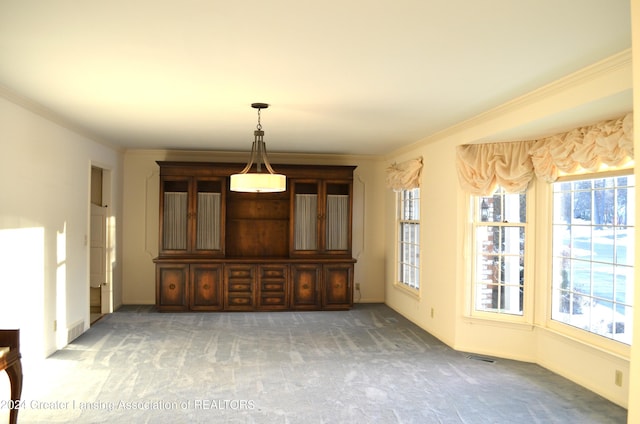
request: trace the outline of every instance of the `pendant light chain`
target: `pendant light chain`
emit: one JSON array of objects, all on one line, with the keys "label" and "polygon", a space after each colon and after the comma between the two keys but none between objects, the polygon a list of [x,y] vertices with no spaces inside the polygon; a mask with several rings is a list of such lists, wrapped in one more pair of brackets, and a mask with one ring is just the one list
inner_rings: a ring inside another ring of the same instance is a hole
[{"label": "pendant light chain", "polygon": [[259,108],[257,109],[258,121],[257,126],[257,130],[262,130],[261,119],[261,108]]}]

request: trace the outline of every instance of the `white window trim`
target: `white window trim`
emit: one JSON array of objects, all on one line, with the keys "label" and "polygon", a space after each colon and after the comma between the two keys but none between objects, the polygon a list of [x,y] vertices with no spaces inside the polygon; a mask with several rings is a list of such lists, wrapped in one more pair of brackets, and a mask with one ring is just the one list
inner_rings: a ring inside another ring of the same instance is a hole
[{"label": "white window trim", "polygon": [[400,273],[400,251],[399,247],[400,239],[399,222],[400,224],[399,196],[402,195],[400,191],[396,192],[394,209],[395,211],[395,225],[394,270],[394,282],[393,287],[402,292],[419,300],[421,297],[421,290],[423,286],[423,274],[422,259],[421,261],[423,250],[423,235],[422,214],[423,210],[422,205],[422,190],[418,187],[420,191],[419,201],[420,203],[420,214],[418,222],[420,225],[420,230],[419,257],[419,266],[418,270],[419,274],[419,286],[416,288],[404,282],[400,281],[398,277]]},{"label": "white window trim", "polygon": [[[540,182],[539,187],[541,195],[537,198],[541,204],[535,208],[539,211],[545,211],[545,222],[543,226],[547,230],[535,235],[546,248],[545,251],[547,256],[543,262],[546,266],[543,273],[539,271],[539,277],[536,288],[543,290],[546,295],[546,306],[544,312],[544,318],[540,320],[538,326],[559,335],[570,339],[578,343],[591,347],[608,354],[613,354],[625,359],[630,358],[631,346],[621,342],[584,330],[563,322],[552,319],[553,273],[551,257],[553,242],[552,227],[553,219],[553,190],[551,184]],[[558,181],[570,181],[593,178],[626,175],[634,175],[633,168],[595,172],[583,172],[562,176]],[[638,307],[634,305],[634,314]]]},{"label": "white window trim", "polygon": [[415,288],[404,283],[399,281],[397,281],[393,284],[394,288],[406,294],[419,300],[421,297],[421,289],[422,285],[421,283],[420,288]]},{"label": "white window trim", "polygon": [[465,262],[469,265],[465,268],[466,295],[464,318],[468,320],[475,320],[508,324],[526,325],[529,329],[534,323],[535,272],[535,245],[536,238],[532,236],[535,232],[535,209],[536,192],[533,183],[526,193],[527,214],[527,221],[524,225],[525,231],[525,253],[524,257],[525,265],[524,277],[523,314],[518,315],[475,310],[475,302],[476,286],[474,279],[476,256],[475,252],[474,209],[474,201],[475,195],[466,194],[466,218],[465,251],[469,260]]}]

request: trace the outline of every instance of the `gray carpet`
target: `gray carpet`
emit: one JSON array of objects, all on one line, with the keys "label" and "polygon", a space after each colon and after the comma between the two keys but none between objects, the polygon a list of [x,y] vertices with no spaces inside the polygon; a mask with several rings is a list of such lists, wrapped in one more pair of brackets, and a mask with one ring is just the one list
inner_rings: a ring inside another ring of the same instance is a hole
[{"label": "gray carpet", "polygon": [[452,350],[384,305],[357,305],[353,310],[342,312],[212,313],[159,314],[150,307],[125,307],[99,321],[88,331],[64,349],[54,354],[35,369],[25,369],[25,409],[20,411],[20,422],[137,423],[192,423],[196,422],[261,423],[472,423],[626,423],[626,410],[536,365],[500,359],[492,363]]}]

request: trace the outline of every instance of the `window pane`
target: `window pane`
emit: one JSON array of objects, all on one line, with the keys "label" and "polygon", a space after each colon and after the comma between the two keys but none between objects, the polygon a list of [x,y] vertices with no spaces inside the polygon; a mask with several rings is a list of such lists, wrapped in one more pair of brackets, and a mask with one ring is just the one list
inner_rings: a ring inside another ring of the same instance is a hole
[{"label": "window pane", "polygon": [[594,227],[593,234],[593,250],[594,260],[612,263],[614,262],[614,245],[615,229],[611,226],[607,226],[603,227]]},{"label": "window pane", "polygon": [[479,214],[479,222],[526,222],[526,194],[508,194],[499,188],[493,196],[482,196],[476,197],[478,214]]},{"label": "window pane", "polygon": [[555,192],[554,195],[554,212],[553,221],[555,224],[559,224],[570,223],[572,219],[571,216],[571,192]]},{"label": "window pane", "polygon": [[591,262],[581,261],[571,261],[570,284],[567,288],[576,292],[589,294],[591,290],[590,291],[591,281]]},{"label": "window pane", "polygon": [[565,225],[553,225],[553,248],[554,256],[559,256],[568,258],[571,257],[571,226]]},{"label": "window pane", "polygon": [[518,286],[505,286],[504,295],[504,303],[503,307],[506,312],[512,314],[521,314],[523,310],[522,304],[523,300],[522,296],[523,292],[522,287]]},{"label": "window pane", "polygon": [[620,303],[629,304],[629,305],[633,304],[633,268],[625,266],[615,266],[615,300]]},{"label": "window pane", "polygon": [[590,260],[592,255],[592,248],[591,244],[593,240],[591,231],[593,227],[582,225],[572,225],[570,231],[570,245],[571,257],[577,259]]},{"label": "window pane", "polygon": [[594,263],[593,270],[593,296],[606,300],[614,301],[614,266],[611,264],[604,264]]},{"label": "window pane", "polygon": [[475,308],[478,310],[488,310],[495,309],[498,303],[497,290],[498,285],[488,284],[478,284],[476,290],[476,303]]},{"label": "window pane", "polygon": [[590,331],[600,335],[612,334],[612,331],[614,323],[614,302],[599,301],[591,305],[592,315],[592,320],[590,324]]},{"label": "window pane", "polygon": [[615,262],[619,264],[629,265],[633,265],[634,261],[633,254],[634,246],[628,243],[634,239],[632,231],[634,231],[628,227],[619,227],[615,229],[615,234],[613,238],[615,254]]},{"label": "window pane", "polygon": [[499,247],[493,240],[499,240],[500,228],[498,227],[494,227],[480,226],[476,228],[476,251],[479,253],[494,253],[498,251]]},{"label": "window pane", "polygon": [[502,227],[502,232],[500,240],[501,244],[500,247],[500,251],[505,254],[520,255],[524,253],[524,228],[520,227]]},{"label": "window pane", "polygon": [[632,316],[633,307],[622,305],[618,305],[615,310],[614,316],[614,320],[611,327],[613,331],[612,337],[616,340],[627,344],[631,344],[631,337],[633,325],[633,314]]},{"label": "window pane", "polygon": [[521,260],[520,256],[508,256],[503,259],[502,277],[502,281],[506,284],[517,285],[521,285],[522,277],[521,273],[522,269],[521,264]]},{"label": "window pane", "polygon": [[573,211],[571,218],[572,222],[579,223],[585,225],[591,223],[592,201],[592,192],[590,189],[590,184],[586,186],[586,190],[580,190],[581,184],[577,184],[577,191],[574,192],[573,200]]}]

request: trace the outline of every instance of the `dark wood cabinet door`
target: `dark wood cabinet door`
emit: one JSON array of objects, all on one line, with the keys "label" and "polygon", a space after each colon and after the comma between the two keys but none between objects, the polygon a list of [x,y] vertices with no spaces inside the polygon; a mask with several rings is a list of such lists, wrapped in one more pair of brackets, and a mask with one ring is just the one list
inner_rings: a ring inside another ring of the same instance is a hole
[{"label": "dark wood cabinet door", "polygon": [[324,255],[335,257],[347,257],[351,256],[352,220],[352,180],[314,179],[292,179],[290,183],[291,193],[290,205],[291,209],[290,232],[290,255],[298,257]]},{"label": "dark wood cabinet door", "polygon": [[214,257],[224,255],[224,242],[225,221],[224,206],[225,202],[224,179],[219,177],[205,177],[197,178],[185,176],[165,176],[161,178],[160,191],[160,226],[159,251],[161,255],[198,255]]},{"label": "dark wood cabinet door", "polygon": [[238,265],[226,265],[224,268],[224,310],[250,311],[254,309],[254,303],[255,265],[236,264]]},{"label": "dark wood cabinet door", "polygon": [[194,178],[192,182],[192,194],[190,218],[191,225],[190,230],[190,247],[193,254],[215,257],[224,255],[225,214],[224,209],[225,202],[224,179],[211,177],[207,178],[202,177],[200,178]]},{"label": "dark wood cabinet door", "polygon": [[320,306],[320,291],[322,265],[316,264],[295,264],[291,266],[292,279],[291,290],[291,307],[294,309],[318,309]]},{"label": "dark wood cabinet door", "polygon": [[353,264],[346,264],[328,264],[323,266],[324,284],[323,309],[346,309],[352,307],[352,296]]},{"label": "dark wood cabinet door", "polygon": [[323,233],[322,241],[323,253],[329,255],[336,256],[351,257],[352,231],[352,181],[326,180],[323,184],[322,220],[323,226],[321,230]]},{"label": "dark wood cabinet door", "polygon": [[270,265],[260,265],[258,268],[258,308],[264,310],[282,310],[288,308],[288,293],[287,289],[288,273],[288,266],[285,264],[274,264]]},{"label": "dark wood cabinet door", "polygon": [[320,179],[292,179],[289,181],[291,193],[290,206],[291,210],[290,229],[290,239],[289,243],[291,256],[302,256],[317,255],[322,249],[322,242],[321,238],[323,234],[320,229],[322,224],[322,207],[321,203],[322,199]]},{"label": "dark wood cabinet door", "polygon": [[187,283],[189,268],[188,264],[158,264],[156,274],[157,281],[156,300],[159,310],[164,311],[182,311],[188,309],[188,292]]},{"label": "dark wood cabinet door", "polygon": [[159,210],[160,214],[159,222],[160,226],[159,233],[159,253],[162,255],[183,255],[189,252],[191,243],[190,238],[191,229],[190,218],[192,214],[190,206],[191,179],[183,176],[161,177],[159,198],[160,202]]},{"label": "dark wood cabinet door", "polygon": [[220,310],[223,308],[222,291],[222,264],[192,264],[190,270],[190,280],[191,284],[190,291],[190,306],[191,310],[210,311]]}]

